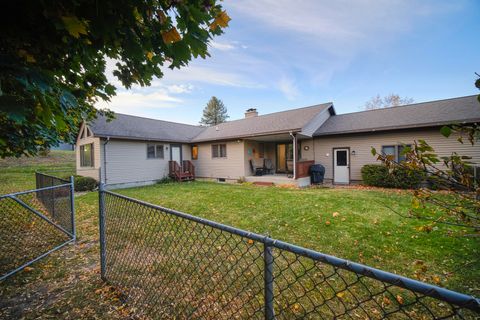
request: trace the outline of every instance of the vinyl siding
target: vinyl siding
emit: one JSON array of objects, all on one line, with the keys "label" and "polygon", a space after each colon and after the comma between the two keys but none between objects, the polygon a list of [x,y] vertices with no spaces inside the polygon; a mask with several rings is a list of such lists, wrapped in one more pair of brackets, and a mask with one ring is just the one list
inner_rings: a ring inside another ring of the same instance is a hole
[{"label": "vinyl siding", "polygon": [[[314,160],[315,158],[314,151],[314,147],[313,143],[314,143],[313,139],[305,139],[307,140],[302,140],[298,141],[301,151],[301,155],[300,160]],[[308,150],[305,150],[304,147],[305,147],[308,146]]]},{"label": "vinyl siding", "polygon": [[191,145],[187,144],[183,144],[182,147],[182,160],[191,160]]},{"label": "vinyl siding", "polygon": [[[202,178],[215,178],[236,179],[245,176],[244,153],[244,141],[239,142],[235,140],[235,141],[208,143],[198,143],[198,159],[193,161],[195,168],[196,176]],[[227,158],[212,158],[211,148],[212,144],[221,144],[223,143],[227,145]]]},{"label": "vinyl siding", "polygon": [[[85,137],[81,139],[79,133],[79,138],[78,136],[75,149],[76,159],[76,174],[82,176],[91,177],[99,181],[99,170],[101,165],[100,144],[100,139],[96,137],[91,136],[89,137]],[[89,144],[93,143],[93,167],[80,167],[80,146]],[[83,123],[79,132],[82,133],[86,126]]]},{"label": "vinyl siding", "polygon": [[463,144],[458,143],[455,137],[446,138],[441,135],[438,128],[407,130],[393,132],[360,134],[318,137],[314,139],[314,146],[315,162],[324,165],[326,168],[325,179],[333,179],[333,148],[349,147],[351,152],[355,150],[355,155],[350,155],[350,180],[355,181],[361,180],[361,169],[365,164],[376,163],[378,162],[371,153],[371,147],[376,148],[377,152],[381,152],[382,146],[388,145],[407,144],[411,143],[415,140],[422,139],[426,140],[435,150],[441,156],[447,156],[454,152],[472,157],[472,161],[476,163],[480,163],[480,146],[472,146],[467,143]]},{"label": "vinyl siding", "polygon": [[[102,168],[106,171],[106,184],[115,184],[153,181],[162,179],[168,175],[168,162],[170,158],[170,150],[165,147],[170,148],[170,144],[163,142],[132,141],[111,139],[106,146],[106,168]],[[147,143],[158,144],[164,144],[164,159],[147,159]]]}]

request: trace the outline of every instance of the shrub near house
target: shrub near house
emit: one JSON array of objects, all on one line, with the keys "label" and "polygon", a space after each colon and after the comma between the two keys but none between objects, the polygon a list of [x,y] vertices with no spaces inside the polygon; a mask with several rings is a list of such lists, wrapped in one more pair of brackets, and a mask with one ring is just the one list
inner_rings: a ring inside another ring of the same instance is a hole
[{"label": "shrub near house", "polygon": [[364,184],[371,186],[390,188],[394,188],[409,189],[417,188],[422,181],[424,177],[421,172],[417,172],[413,173],[406,170],[402,168],[398,168],[390,172],[386,166],[382,164],[369,164],[362,167],[361,171],[362,177]]},{"label": "shrub near house", "polygon": [[98,187],[98,183],[94,178],[76,175],[74,177],[74,187],[75,191],[91,191],[96,190],[94,189]]}]

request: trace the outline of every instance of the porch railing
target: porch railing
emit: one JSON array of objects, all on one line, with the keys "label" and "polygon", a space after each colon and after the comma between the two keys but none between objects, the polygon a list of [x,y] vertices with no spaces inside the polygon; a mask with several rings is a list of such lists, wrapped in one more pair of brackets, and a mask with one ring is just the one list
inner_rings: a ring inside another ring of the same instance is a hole
[{"label": "porch railing", "polygon": [[193,164],[190,160],[183,160],[182,166],[183,172],[184,173],[189,173],[194,176],[195,176],[195,168]]}]

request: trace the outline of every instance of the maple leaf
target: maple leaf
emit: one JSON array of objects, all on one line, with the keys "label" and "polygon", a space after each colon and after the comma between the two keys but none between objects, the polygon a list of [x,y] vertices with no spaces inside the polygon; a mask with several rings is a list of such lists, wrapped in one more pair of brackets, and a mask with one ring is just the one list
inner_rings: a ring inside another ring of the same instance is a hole
[{"label": "maple leaf", "polygon": [[61,18],[65,27],[69,34],[76,38],[79,38],[81,34],[86,35],[88,34],[87,30],[88,26],[88,22],[86,20],[82,21],[77,18],[78,17],[72,16],[62,16]]},{"label": "maple leaf", "polygon": [[181,40],[181,36],[180,35],[175,27],[174,27],[169,30],[161,33],[163,41],[168,44],[174,43],[179,41]]},{"label": "maple leaf", "polygon": [[226,12],[227,11],[221,11],[223,12],[219,13],[211,24],[210,27],[211,30],[215,30],[218,27],[222,27],[224,28],[228,26],[228,23],[231,19]]}]

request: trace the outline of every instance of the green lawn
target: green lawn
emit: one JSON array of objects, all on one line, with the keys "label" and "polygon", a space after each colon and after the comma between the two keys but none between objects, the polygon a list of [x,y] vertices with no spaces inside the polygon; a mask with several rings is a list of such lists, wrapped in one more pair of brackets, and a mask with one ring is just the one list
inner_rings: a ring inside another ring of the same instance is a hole
[{"label": "green lawn", "polygon": [[391,210],[406,212],[410,204],[409,192],[388,190],[367,190],[346,188],[290,189],[275,187],[260,187],[248,185],[235,185],[204,182],[180,183],[160,184],[148,187],[127,189],[116,191],[122,194],[261,234],[268,234],[274,238],[406,276],[415,278],[473,294],[480,294],[471,290],[479,290],[480,280],[480,269],[474,267],[480,253],[479,238],[464,237],[464,230],[460,229],[452,233],[440,225],[431,233],[420,232],[416,229],[423,225],[421,221],[403,218]]},{"label": "green lawn", "polygon": [[[333,189],[317,188],[299,190],[275,187],[259,187],[248,185],[234,185],[203,182],[162,184],[147,187],[118,190],[119,193],[258,233],[333,255],[478,296],[480,295],[480,269],[477,264],[480,253],[480,238],[464,236],[465,230],[459,229],[450,231],[441,225],[430,233],[418,232],[417,228],[422,225],[419,221],[402,218],[387,207],[404,212],[409,209],[410,199],[408,192],[391,190],[372,190],[344,188]],[[20,273],[0,286],[0,295],[5,298],[8,309],[0,304],[0,319],[4,308],[7,315],[23,315],[27,318],[34,318],[40,315],[67,318],[90,317],[115,318],[128,318],[131,312],[122,306],[115,291],[99,281],[97,209],[98,193],[92,192],[76,197],[77,225],[78,241],[76,245],[56,253],[34,266],[33,271]],[[53,152],[50,156],[43,159],[27,160],[0,160],[0,193],[34,188],[34,170],[74,169],[72,152]],[[18,301],[29,301],[29,310],[20,311],[22,304]]]}]

